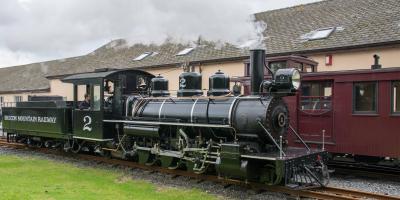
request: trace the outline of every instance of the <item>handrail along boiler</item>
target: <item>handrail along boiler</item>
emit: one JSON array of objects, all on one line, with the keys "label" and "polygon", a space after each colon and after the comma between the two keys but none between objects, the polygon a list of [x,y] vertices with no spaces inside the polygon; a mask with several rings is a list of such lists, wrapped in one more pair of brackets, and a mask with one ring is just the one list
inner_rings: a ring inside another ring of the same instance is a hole
[{"label": "handrail along boiler", "polygon": [[[40,133],[40,129],[33,129],[37,132],[23,131],[15,127],[17,122],[4,121],[5,129],[13,138],[21,141],[36,138],[37,143],[50,142],[63,145],[64,149],[76,152],[91,150],[102,155],[108,154],[150,165],[159,165],[173,169],[184,169],[199,173],[215,173],[222,177],[259,182],[272,185],[281,184],[293,187],[303,187],[327,184],[329,177],[324,161],[327,153],[317,149],[290,147],[286,144],[286,134],[289,127],[289,116],[288,109],[282,97],[294,95],[300,85],[300,73],[294,69],[280,69],[273,76],[273,80],[264,80],[265,50],[250,50],[251,96],[231,95],[229,77],[219,71],[209,78],[209,90],[205,97],[201,88],[202,74],[194,72],[184,72],[179,77],[178,97],[171,97],[168,88],[168,81],[160,75],[156,77],[150,74],[136,70],[119,70],[90,73],[70,76],[62,80],[74,84],[74,107],[64,109],[71,125],[55,139],[48,134]],[[77,89],[81,84],[86,85],[91,94],[98,94],[97,100],[106,98],[103,93],[109,89],[110,80],[114,88],[111,101],[98,101],[98,106],[93,106],[88,110],[75,109],[79,99]],[[6,115],[14,115],[23,112],[23,108],[6,108]]]}]

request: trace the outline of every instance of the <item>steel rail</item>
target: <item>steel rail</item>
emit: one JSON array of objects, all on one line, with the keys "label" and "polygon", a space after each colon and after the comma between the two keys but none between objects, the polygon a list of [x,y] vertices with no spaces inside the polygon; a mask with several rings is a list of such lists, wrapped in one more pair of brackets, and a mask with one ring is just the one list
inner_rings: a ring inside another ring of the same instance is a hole
[{"label": "steel rail", "polygon": [[368,178],[375,178],[388,180],[393,181],[399,181],[400,179],[400,168],[398,167],[393,167],[383,168],[380,166],[372,165],[374,166],[362,165],[358,165],[358,163],[350,162],[346,162],[338,164],[332,161],[328,162],[328,167],[335,170],[334,173],[335,174],[342,176],[346,176],[346,175],[350,174],[354,176]]},{"label": "steel rail", "polygon": [[93,161],[100,163],[105,163],[119,166],[117,165],[155,172],[172,175],[172,177],[184,176],[202,181],[208,181],[222,184],[226,186],[233,185],[241,186],[252,190],[261,191],[265,191],[283,193],[297,198],[302,197],[318,199],[330,199],[334,200],[357,199],[377,199],[400,200],[400,196],[391,196],[387,195],[356,190],[333,187],[328,187],[297,190],[282,186],[269,186],[264,184],[252,182],[247,182],[238,180],[222,178],[214,175],[198,174],[188,171],[170,169],[158,166],[150,166],[144,165],[130,161],[83,154],[71,154],[46,148],[40,148],[34,147],[30,148],[26,144],[16,143],[9,143],[4,139],[0,138],[0,146],[13,147],[17,149],[28,150],[32,150],[48,154],[55,154],[75,158],[82,160]]}]

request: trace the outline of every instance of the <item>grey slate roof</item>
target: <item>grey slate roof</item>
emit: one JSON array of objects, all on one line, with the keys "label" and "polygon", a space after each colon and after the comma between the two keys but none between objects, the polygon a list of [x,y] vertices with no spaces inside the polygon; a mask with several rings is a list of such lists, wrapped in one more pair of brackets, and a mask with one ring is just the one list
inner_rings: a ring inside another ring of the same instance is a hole
[{"label": "grey slate roof", "polygon": [[[255,14],[256,20],[261,20],[267,23],[267,30],[263,33],[266,37],[267,54],[286,54],[300,52],[307,52],[341,48],[345,48],[367,46],[391,43],[400,43],[400,0],[328,0],[319,2],[287,8],[263,12]],[[334,31],[328,38],[324,39],[309,41],[302,41],[301,36],[314,30],[328,27],[342,27],[343,31]]]},{"label": "grey slate roof", "polygon": [[[67,59],[60,61],[52,61],[47,64],[52,66],[46,76],[50,77],[57,76],[61,76],[67,74],[81,73],[94,71],[94,69],[103,68],[140,68],[173,65],[178,65],[187,62],[192,62],[207,61],[225,59],[239,59],[246,56],[247,52],[228,44],[217,46],[209,42],[207,44],[198,46],[188,54],[183,56],[175,56],[178,52],[190,46],[186,44],[172,43],[168,42],[160,45],[150,44],[151,45],[135,44],[131,46],[124,40],[120,39],[111,42],[99,48],[93,52],[85,56]],[[133,59],[145,52],[157,52],[157,55],[149,56],[139,61],[134,61]]]},{"label": "grey slate roof", "polygon": [[[93,52],[87,55],[38,63],[12,67],[0,68],[0,93],[15,91],[19,91],[40,90],[49,89],[49,82],[47,78],[60,77],[67,75],[88,72],[92,72],[96,69],[105,68],[114,68],[118,69],[131,68],[141,68],[172,65],[178,65],[189,62],[191,63],[198,62],[214,61],[224,59],[241,59],[247,55],[247,52],[228,44],[217,45],[211,42],[205,41],[203,45],[199,45],[187,55],[179,56],[175,56],[178,52],[190,46],[189,44],[183,44],[168,42],[158,45],[152,44],[148,45],[140,44],[136,44],[131,46],[123,39],[111,41],[111,42],[99,48]],[[149,56],[139,61],[134,61],[133,59],[145,52],[158,52],[153,56]]]},{"label": "grey slate roof", "polygon": [[50,87],[49,80],[45,76],[46,70],[47,72],[47,67],[40,64],[39,62],[35,64],[23,65],[19,66],[0,68],[0,93],[10,93],[34,91],[49,91]]}]

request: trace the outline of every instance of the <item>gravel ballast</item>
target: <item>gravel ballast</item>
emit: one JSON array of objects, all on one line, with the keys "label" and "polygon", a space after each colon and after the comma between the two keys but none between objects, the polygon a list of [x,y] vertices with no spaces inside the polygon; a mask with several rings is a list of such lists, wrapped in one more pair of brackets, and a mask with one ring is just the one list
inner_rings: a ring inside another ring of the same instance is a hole
[{"label": "gravel ballast", "polygon": [[376,178],[372,178],[358,177],[350,175],[336,175],[338,176],[333,176],[330,181],[329,186],[364,191],[368,192],[375,193],[385,194],[393,196],[399,196],[400,198],[400,179],[398,182],[380,179]]}]

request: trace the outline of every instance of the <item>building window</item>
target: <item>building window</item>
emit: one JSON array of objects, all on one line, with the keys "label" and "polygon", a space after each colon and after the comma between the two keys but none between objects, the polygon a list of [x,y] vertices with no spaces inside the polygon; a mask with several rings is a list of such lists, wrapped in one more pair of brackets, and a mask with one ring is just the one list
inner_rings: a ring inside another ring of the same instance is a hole
[{"label": "building window", "polygon": [[142,60],[147,57],[150,56],[154,56],[158,54],[158,52],[146,52],[142,53],[142,54],[138,56],[133,59],[134,61],[138,61]]},{"label": "building window", "polygon": [[245,73],[244,71],[245,76],[250,76],[250,63],[246,63],[244,64],[245,68]]},{"label": "building window", "polygon": [[392,85],[392,112],[398,114],[400,114],[400,81],[394,81]]},{"label": "building window", "polygon": [[332,82],[330,81],[320,81],[316,82],[306,82],[302,84],[301,93],[301,98],[300,102],[301,110],[323,111],[331,110],[332,106]]},{"label": "building window", "polygon": [[4,102],[4,97],[2,96],[0,96],[0,107],[2,107]]},{"label": "building window", "polygon": [[354,83],[353,92],[353,109],[354,113],[376,113],[377,111],[377,83],[375,82],[360,82],[358,83]]},{"label": "building window", "polygon": [[186,55],[191,52],[194,48],[192,47],[188,47],[190,48],[186,48],[177,53],[176,56],[181,56]]},{"label": "building window", "polygon": [[21,96],[14,96],[14,100],[15,102],[19,102],[23,101],[23,97]]},{"label": "building window", "polygon": [[133,59],[134,61],[138,61],[142,60],[148,56],[151,55],[151,52],[146,52],[138,56]]},{"label": "building window", "polygon": [[301,39],[308,41],[311,40],[315,40],[328,38],[332,33],[335,29],[335,27],[331,27],[327,28],[323,28],[312,31],[301,36]]}]

